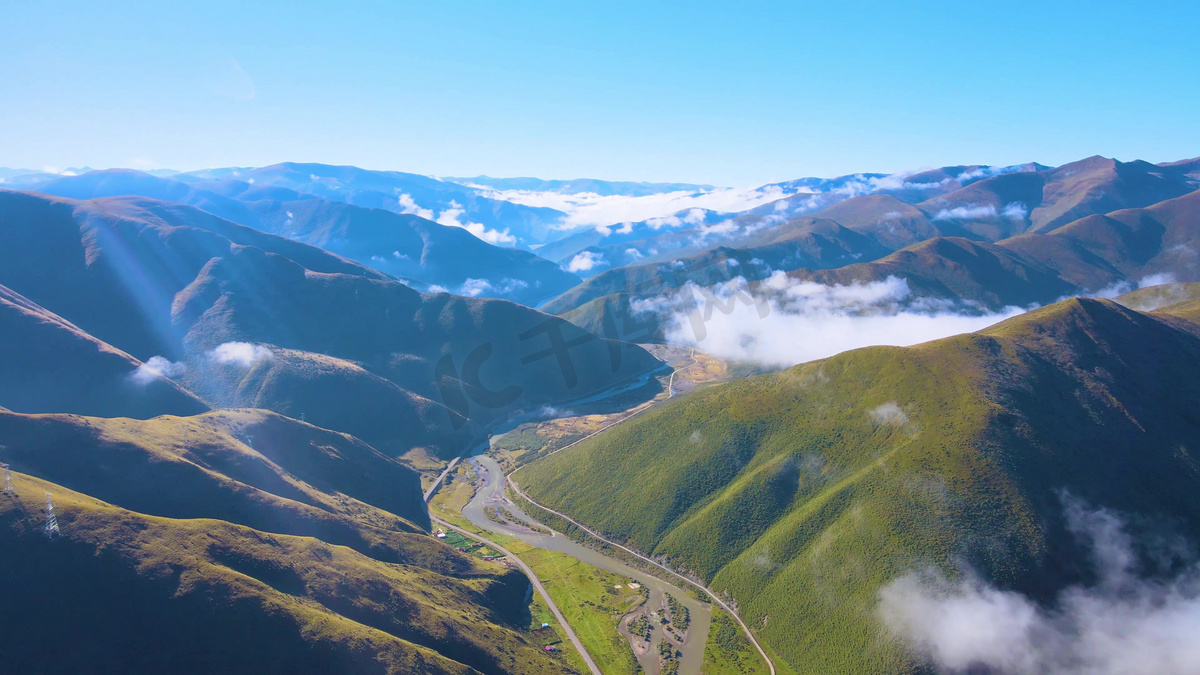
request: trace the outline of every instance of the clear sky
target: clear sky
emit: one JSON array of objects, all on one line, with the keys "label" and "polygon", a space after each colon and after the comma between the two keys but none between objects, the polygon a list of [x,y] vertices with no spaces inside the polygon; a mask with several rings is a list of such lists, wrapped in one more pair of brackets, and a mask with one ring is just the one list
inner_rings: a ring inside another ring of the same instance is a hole
[{"label": "clear sky", "polygon": [[1150,2],[760,2],[420,2],[125,2],[0,0],[0,166],[33,168],[79,166],[189,169],[313,160],[442,175],[588,177],[746,185],[803,176],[896,170],[962,163],[1064,162],[1094,154],[1161,161],[1200,155],[1200,4],[1194,0]]}]

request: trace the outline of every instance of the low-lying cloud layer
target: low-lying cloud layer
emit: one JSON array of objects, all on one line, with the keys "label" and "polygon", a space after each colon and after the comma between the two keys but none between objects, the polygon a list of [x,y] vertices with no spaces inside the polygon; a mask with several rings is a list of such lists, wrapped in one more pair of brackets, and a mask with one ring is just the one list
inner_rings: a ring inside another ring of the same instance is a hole
[{"label": "low-lying cloud layer", "polygon": [[484,196],[529,206],[553,208],[568,214],[561,226],[568,229],[589,226],[610,226],[621,223],[640,222],[656,218],[672,218],[674,214],[696,209],[729,212],[743,211],[786,197],[787,193],[777,185],[749,188],[721,188],[698,192],[680,191],[641,196],[603,195],[592,193],[565,194],[554,192],[538,192],[518,190],[487,191]]},{"label": "low-lying cloud layer", "polygon": [[906,346],[961,333],[975,331],[1025,311],[1015,307],[996,313],[983,312],[949,302],[913,296],[906,281],[892,276],[880,282],[830,286],[792,279],[779,271],[760,284],[747,284],[741,278],[716,289],[701,289],[691,286],[673,298],[643,303],[639,308],[667,313],[674,318],[666,337],[671,342],[690,345],[721,358],[773,366],[786,366],[831,356],[847,350],[876,345]]},{"label": "low-lying cloud layer", "polygon": [[1108,510],[1091,508],[1074,498],[1063,496],[1069,530],[1090,548],[1098,582],[1092,586],[1073,586],[1061,592],[1051,606],[1045,608],[1022,594],[998,589],[968,572],[962,580],[951,581],[934,569],[906,575],[885,586],[880,593],[879,616],[885,626],[942,672],[994,672],[1020,675],[1050,673],[1077,675],[1180,675],[1200,673],[1200,569],[1194,565],[1169,579],[1151,579],[1139,577],[1139,557],[1123,520]]}]

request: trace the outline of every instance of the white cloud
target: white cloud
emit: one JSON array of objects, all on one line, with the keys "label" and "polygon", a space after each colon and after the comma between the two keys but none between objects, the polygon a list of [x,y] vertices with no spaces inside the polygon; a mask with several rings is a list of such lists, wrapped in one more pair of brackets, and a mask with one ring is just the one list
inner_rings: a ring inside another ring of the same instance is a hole
[{"label": "white cloud", "polygon": [[876,425],[887,425],[902,426],[908,424],[908,418],[906,414],[898,405],[895,401],[889,401],[874,408],[868,411],[868,416]]},{"label": "white cloud", "polygon": [[979,205],[972,204],[953,208],[940,210],[933,216],[933,220],[968,219],[993,218],[997,217],[997,208],[993,205]]},{"label": "white cloud", "polygon": [[568,264],[566,269],[570,272],[590,271],[595,267],[610,264],[602,254],[591,251],[583,251],[572,258]]},{"label": "white cloud", "polygon": [[528,283],[523,280],[509,278],[505,278],[494,284],[488,280],[482,279],[468,278],[461,287],[458,294],[473,297],[484,295],[491,297],[504,296],[528,287]]},{"label": "white cloud", "polygon": [[979,180],[1009,173],[1028,172],[1036,169],[1032,164],[1021,164],[1000,167],[986,166],[982,166],[966,172],[964,172],[957,177],[957,181],[961,184],[965,184],[970,181]]},{"label": "white cloud", "polygon": [[273,358],[273,352],[265,346],[244,342],[228,342],[220,345],[208,353],[209,357],[218,364],[233,365],[248,368],[259,362]]},{"label": "white cloud", "polygon": [[638,249],[634,248],[627,248],[625,251],[625,255],[631,260],[637,260],[643,258],[644,256]]},{"label": "white cloud", "polygon": [[1176,278],[1171,272],[1148,275],[1142,278],[1138,283],[1138,288],[1145,288],[1155,286],[1172,284],[1176,283]]},{"label": "white cloud", "polygon": [[689,345],[723,358],[782,367],[827,357],[844,351],[874,345],[906,346],[980,329],[1024,311],[1016,307],[993,313],[970,312],[947,301],[912,295],[906,281],[895,277],[872,283],[828,286],[811,282],[795,281],[779,271],[752,288],[741,278],[710,290],[688,285],[676,296],[641,302],[636,308],[667,315],[671,322],[666,338],[670,342]]},{"label": "white cloud", "polygon": [[1069,675],[1182,675],[1200,672],[1200,569],[1193,564],[1173,578],[1150,580],[1137,576],[1139,558],[1123,521],[1111,511],[1091,508],[1065,494],[1063,500],[1069,528],[1078,540],[1089,547],[1097,578],[1095,586],[1072,586],[1060,592],[1052,605],[1044,606],[1021,594],[996,588],[969,571],[954,582],[935,569],[911,573],[894,580],[881,590],[878,614],[886,628],[942,672],[999,672],[1017,674],[1063,673]]},{"label": "white cloud", "polygon": [[161,378],[172,378],[181,375],[187,369],[183,362],[172,362],[164,357],[156,355],[139,365],[130,375],[130,379],[135,383],[143,386]]},{"label": "white cloud", "polygon": [[468,278],[462,285],[459,290],[459,294],[470,297],[476,297],[486,292],[492,288],[491,283],[484,279],[476,279]]},{"label": "white cloud", "polygon": [[438,216],[436,220],[439,224],[465,229],[477,238],[494,245],[515,244],[516,238],[510,235],[508,228],[502,231],[489,229],[480,223],[468,222],[462,222],[458,219],[466,212],[457,202],[451,201],[448,208],[444,209]]},{"label": "white cloud", "polygon": [[1005,217],[1014,220],[1024,220],[1028,215],[1028,210],[1024,203],[1018,202],[1011,202],[1005,205],[1001,213]]},{"label": "white cloud", "polygon": [[400,193],[397,198],[399,208],[402,214],[416,215],[427,220],[434,220],[435,216],[432,210],[422,208],[416,204],[412,196],[405,193]]}]

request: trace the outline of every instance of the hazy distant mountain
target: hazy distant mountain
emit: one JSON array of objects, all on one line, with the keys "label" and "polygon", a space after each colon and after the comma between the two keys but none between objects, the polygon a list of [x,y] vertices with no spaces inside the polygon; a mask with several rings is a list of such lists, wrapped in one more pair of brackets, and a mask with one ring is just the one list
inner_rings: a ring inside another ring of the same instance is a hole
[{"label": "hazy distant mountain", "polygon": [[[1069,299],[977,332],[906,348],[872,347],[690,394],[526,467],[516,478],[528,494],[639,550],[690,571],[736,601],[741,615],[790,668],[798,672],[924,672],[922,658],[889,632],[880,614],[883,588],[934,570],[976,587],[1019,592],[1045,607],[1064,589],[1107,583],[1105,561],[1122,555],[1122,571],[1158,579],[1171,571],[1174,557],[1158,558],[1154,541],[1200,541],[1200,477],[1191,448],[1200,430],[1200,327],[1166,311],[1145,315],[1102,300]],[[1140,536],[1126,539],[1110,511],[1099,515],[1121,542],[1081,528],[1072,499],[1125,514]],[[997,593],[983,602],[1016,603],[1020,596]]]},{"label": "hazy distant mountain", "polygon": [[444,180],[468,186],[483,186],[502,191],[513,190],[535,192],[553,192],[563,194],[575,194],[586,193],[608,196],[618,195],[635,197],[672,192],[695,192],[713,189],[714,186],[684,183],[658,183],[623,181],[613,181],[585,178],[566,180],[547,180],[529,177],[503,178],[495,178],[487,176],[477,176],[461,178],[448,177]]},{"label": "hazy distant mountain", "polygon": [[[926,200],[991,177],[1020,173],[1034,172],[1048,168],[1035,163],[1004,167],[976,166],[945,167],[915,174],[853,174],[830,179],[806,178],[761,186],[757,191],[775,197],[772,201],[742,212],[728,213],[696,208],[639,222],[581,231],[537,249],[541,256],[566,264],[575,256],[588,249],[603,249],[611,267],[634,262],[625,258],[621,245],[626,244],[643,253],[652,249],[655,259],[666,260],[675,255],[688,255],[689,251],[676,251],[673,247],[678,241],[694,241],[701,234],[715,245],[742,247],[741,240],[752,233],[779,225],[790,219],[815,213],[842,202],[866,195],[890,195],[896,202],[911,203]],[[893,210],[882,211],[875,217],[876,221],[894,217]],[[913,243],[909,238],[893,248]],[[879,242],[884,243],[890,238],[884,237]]]},{"label": "hazy distant mountain", "polygon": [[[383,274],[311,246],[231,223],[192,207],[141,198],[115,198],[75,201],[27,193],[0,192],[0,283],[94,336],[146,362],[155,355],[181,367],[176,380],[215,405],[265,407],[357,435],[395,454],[419,445],[454,453],[486,422],[516,410],[571,400],[630,379],[660,366],[650,355],[635,346],[602,341],[564,321],[506,301],[421,294]],[[544,351],[560,335],[567,344],[562,353]]]},{"label": "hazy distant mountain", "polygon": [[259,186],[287,188],[305,194],[356,205],[421,216],[427,219],[461,223],[465,226],[474,224],[482,237],[493,243],[527,248],[551,240],[562,233],[555,227],[566,214],[553,209],[520,205],[483,196],[480,190],[426,176],[392,171],[373,171],[351,166],[334,166],[322,164],[286,162],[265,167],[214,169],[184,173],[174,177],[182,181],[206,183],[234,180]]},{"label": "hazy distant mountain", "polygon": [[[958,312],[973,313],[1049,303],[1068,295],[1091,294],[1113,295],[1145,283],[1200,280],[1200,190],[1149,206],[1088,216],[1045,232],[1028,232],[992,243],[956,222],[929,218],[927,211],[897,202],[887,194],[850,199],[821,213],[851,224],[853,230],[822,219],[808,221],[825,223],[826,251],[837,255],[814,260],[801,243],[784,241],[780,247],[715,248],[670,262],[635,265],[602,271],[542,307],[592,332],[616,326],[636,326],[642,341],[663,340],[664,317],[647,309],[690,283],[704,288],[739,277],[750,282],[766,279],[775,271],[787,271],[788,278],[834,286],[879,283],[893,277],[907,282],[910,303],[927,299],[951,302]],[[918,242],[889,254],[877,242],[886,234],[898,241],[917,235]],[[897,209],[886,228],[860,215],[881,207]],[[751,235],[752,241],[804,221],[795,220]],[[919,237],[925,234],[956,232],[960,236]],[[854,249],[843,248],[854,236],[861,239]],[[845,255],[860,255],[861,263],[844,261]],[[661,308],[674,315],[680,308],[670,305]],[[771,255],[791,250],[794,256]]]},{"label": "hazy distant mountain", "polygon": [[284,188],[234,180],[212,183],[184,182],[129,170],[108,170],[71,177],[58,177],[28,186],[30,190],[76,199],[132,195],[188,204],[234,222],[324,248],[394,276],[413,280],[422,291],[435,287],[473,296],[507,298],[530,305],[553,296],[578,283],[578,277],[524,250],[492,246],[459,227],[441,225],[414,215],[404,215],[381,209],[361,207]]},{"label": "hazy distant mountain", "polygon": [[81,167],[79,168],[71,168],[60,171],[51,172],[43,170],[17,169],[0,168],[0,186],[21,189],[25,186],[50,180],[63,176],[79,175],[92,171],[91,167]]},{"label": "hazy distant mountain", "polygon": [[936,236],[960,236],[983,241],[995,241],[1029,231],[1045,231],[1084,216],[1123,208],[1142,207],[1191,192],[1200,184],[1200,163],[1191,160],[1158,166],[1139,161],[1125,163],[1097,156],[1054,168],[1034,163],[1004,167],[970,166],[947,167],[916,174],[857,174],[834,179],[804,179],[773,185],[787,196],[739,214],[727,214],[694,210],[631,225],[581,232],[538,250],[541,255],[565,264],[578,254],[591,249],[607,264],[590,268],[595,271],[635,263],[624,252],[632,248],[635,256],[651,251],[654,261],[695,254],[689,243],[704,240],[715,246],[745,247],[754,245],[744,241],[758,232],[809,214],[829,219],[872,237],[880,244],[893,250]]}]

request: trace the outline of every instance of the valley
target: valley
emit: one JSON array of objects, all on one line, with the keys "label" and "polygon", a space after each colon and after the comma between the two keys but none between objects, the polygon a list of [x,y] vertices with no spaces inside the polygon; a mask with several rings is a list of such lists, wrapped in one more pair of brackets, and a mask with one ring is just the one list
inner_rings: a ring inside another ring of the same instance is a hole
[{"label": "valley", "polygon": [[[89,662],[184,672],[257,672],[265,662],[295,672],[767,675],[815,672],[953,673],[996,661],[986,647],[970,646],[967,664],[947,658],[946,600],[997,592],[1028,608],[1081,664],[1092,657],[1073,641],[1098,629],[1064,625],[1073,602],[1192,604],[1190,542],[1200,541],[1196,438],[1200,348],[1200,163],[1125,162],[1095,157],[1064,165],[958,166],[899,176],[863,174],[758,187],[734,213],[696,207],[637,223],[572,232],[551,226],[565,215],[499,205],[503,187],[472,187],[413,175],[301,163],[161,176],[117,169],[64,177],[17,173],[0,197],[0,454],[13,489],[0,498],[0,536],[14,553],[0,560],[8,577],[31,586],[43,565],[66,577],[60,602],[89,598],[73,631],[107,618],[112,629],[54,655],[40,623],[23,624],[14,663],[68,673]],[[134,599],[160,626],[161,653],[136,638],[137,611],[104,611],[116,598],[81,581],[93,577]],[[681,185],[595,184],[640,201]],[[239,639],[237,629],[274,637],[270,644]],[[510,247],[486,240],[495,232],[514,232]],[[483,230],[450,224],[470,212]]]},{"label": "valley", "polygon": [[[528,565],[530,574],[547,580],[551,602],[566,602],[563,612],[551,605],[558,619],[570,625],[586,626],[581,649],[601,664],[600,673],[627,673],[635,663],[644,673],[701,673],[706,654],[714,649],[709,630],[713,610],[712,600],[692,588],[687,590],[667,580],[672,574],[662,568],[649,575],[644,566],[656,566],[651,560],[638,560],[633,552],[624,552],[638,562],[635,567],[593,546],[551,530],[524,512],[509,496],[508,490],[524,499],[518,488],[507,480],[504,466],[491,455],[496,454],[509,467],[537,456],[570,448],[577,436],[587,438],[635,417],[656,403],[652,401],[610,414],[587,414],[520,424],[513,430],[492,436],[488,452],[473,455],[443,471],[430,491],[435,521],[465,534],[470,532],[453,524],[469,526],[481,541],[508,544],[506,554],[523,566]],[[654,400],[664,401],[696,384],[718,380],[728,369],[722,362],[689,349],[658,347],[654,353],[667,362],[679,365],[663,376],[669,387]],[[609,616],[596,624],[595,602],[579,608],[576,597],[595,575],[607,576],[600,597],[635,590],[638,597],[636,604],[600,612]],[[619,408],[622,392],[618,391],[603,400],[580,402]],[[556,558],[571,560],[585,572],[564,575],[562,564],[550,562]],[[536,450],[512,444],[509,435],[541,442]],[[626,642],[613,653],[613,637],[619,634]],[[547,553],[557,554],[550,560],[541,560]],[[447,485],[441,485],[447,476],[455,476]],[[667,652],[660,649],[663,644],[672,646]]]}]

